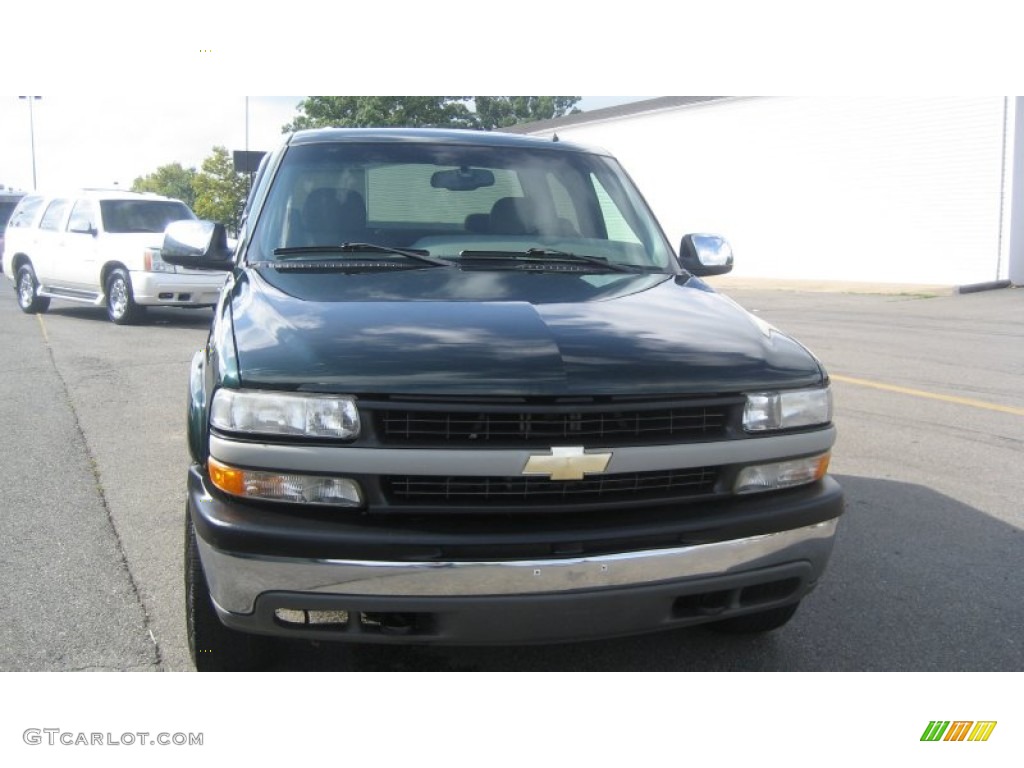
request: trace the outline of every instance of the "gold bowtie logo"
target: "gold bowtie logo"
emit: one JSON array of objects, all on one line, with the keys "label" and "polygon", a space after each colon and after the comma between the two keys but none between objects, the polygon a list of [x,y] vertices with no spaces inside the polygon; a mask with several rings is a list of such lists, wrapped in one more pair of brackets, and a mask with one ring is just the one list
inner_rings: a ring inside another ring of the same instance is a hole
[{"label": "gold bowtie logo", "polygon": [[522,475],[546,475],[552,480],[582,480],[584,475],[604,472],[612,457],[613,453],[585,453],[583,447],[552,447],[550,455],[531,455],[522,471]]}]

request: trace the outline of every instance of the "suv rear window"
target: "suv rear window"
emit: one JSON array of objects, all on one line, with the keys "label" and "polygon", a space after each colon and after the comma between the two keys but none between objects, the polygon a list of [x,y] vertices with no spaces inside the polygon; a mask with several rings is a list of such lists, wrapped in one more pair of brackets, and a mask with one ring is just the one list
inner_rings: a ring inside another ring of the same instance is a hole
[{"label": "suv rear window", "polygon": [[179,202],[154,200],[143,201],[135,200],[101,200],[100,207],[104,230],[109,233],[162,233],[167,225],[174,221],[186,219],[195,219],[195,214],[184,204]]}]

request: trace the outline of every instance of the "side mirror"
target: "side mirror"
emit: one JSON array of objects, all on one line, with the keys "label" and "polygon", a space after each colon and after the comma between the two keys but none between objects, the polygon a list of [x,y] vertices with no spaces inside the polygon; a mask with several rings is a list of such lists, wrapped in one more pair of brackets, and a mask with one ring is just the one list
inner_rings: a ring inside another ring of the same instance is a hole
[{"label": "side mirror", "polygon": [[161,257],[165,262],[187,268],[229,271],[234,267],[233,249],[229,248],[226,231],[223,225],[215,222],[199,220],[182,220],[169,223],[165,230],[163,243],[161,249]]},{"label": "side mirror", "polygon": [[731,271],[733,264],[733,256],[731,247],[725,239],[717,235],[703,234],[687,234],[682,239],[680,249],[680,262],[683,267],[694,276],[701,277],[724,274]]}]

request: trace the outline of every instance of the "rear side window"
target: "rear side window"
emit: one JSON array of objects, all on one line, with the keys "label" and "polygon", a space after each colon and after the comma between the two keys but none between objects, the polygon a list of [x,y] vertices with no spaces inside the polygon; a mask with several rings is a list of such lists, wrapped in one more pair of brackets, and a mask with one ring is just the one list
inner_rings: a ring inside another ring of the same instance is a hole
[{"label": "rear side window", "polygon": [[43,198],[38,196],[30,196],[22,199],[12,215],[7,227],[14,228],[25,228],[31,226],[43,202]]},{"label": "rear side window", "polygon": [[7,224],[12,214],[17,206],[17,201],[0,201],[0,229],[3,229]]},{"label": "rear side window", "polygon": [[51,202],[44,213],[39,225],[39,230],[52,231],[57,231],[68,207],[69,201],[65,199],[59,199]]},{"label": "rear side window", "polygon": [[376,225],[399,224],[428,224],[460,228],[471,214],[488,214],[496,201],[507,196],[522,197],[523,193],[517,174],[509,169],[493,169],[493,184],[469,191],[452,191],[432,186],[431,180],[437,173],[458,172],[459,166],[440,166],[412,163],[387,165],[369,168],[366,172],[366,203],[369,223]]},{"label": "rear side window", "polygon": [[183,203],[175,201],[147,200],[101,200],[100,207],[104,231],[111,233],[162,233],[168,224],[174,221],[196,218],[193,212]]}]

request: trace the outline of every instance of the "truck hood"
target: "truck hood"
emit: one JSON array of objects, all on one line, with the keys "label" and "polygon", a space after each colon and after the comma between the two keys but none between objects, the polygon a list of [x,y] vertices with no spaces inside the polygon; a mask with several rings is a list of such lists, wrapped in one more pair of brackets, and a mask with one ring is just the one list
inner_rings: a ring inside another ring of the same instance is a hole
[{"label": "truck hood", "polygon": [[240,382],[243,387],[312,390],[355,394],[526,395],[648,395],[734,393],[756,389],[802,387],[821,383],[825,375],[814,357],[800,345],[696,279],[670,275],[572,274],[422,269],[360,274],[294,272],[252,267],[236,274],[231,299]]}]

